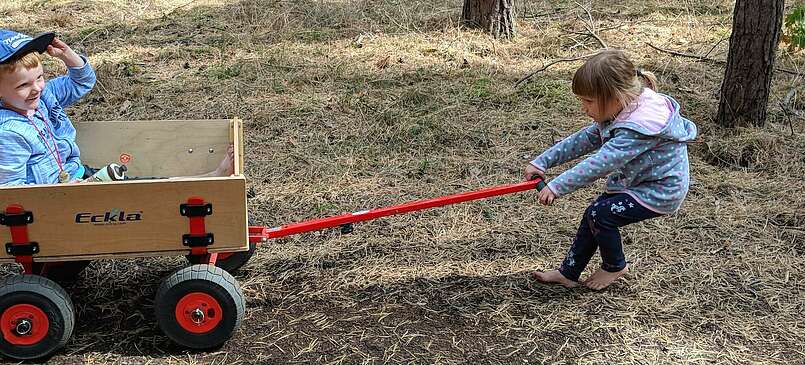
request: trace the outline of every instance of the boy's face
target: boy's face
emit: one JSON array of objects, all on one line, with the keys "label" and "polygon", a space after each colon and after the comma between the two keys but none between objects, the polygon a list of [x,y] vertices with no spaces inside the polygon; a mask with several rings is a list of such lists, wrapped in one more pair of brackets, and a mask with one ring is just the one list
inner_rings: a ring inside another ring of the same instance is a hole
[{"label": "boy's face", "polygon": [[613,99],[606,103],[602,103],[597,99],[591,97],[576,95],[582,104],[582,108],[587,116],[600,123],[608,121],[614,118],[620,111],[621,107],[617,100]]},{"label": "boy's face", "polygon": [[30,69],[24,67],[20,67],[13,72],[0,76],[0,99],[5,107],[24,114],[37,109],[42,91],[45,85],[42,64]]}]

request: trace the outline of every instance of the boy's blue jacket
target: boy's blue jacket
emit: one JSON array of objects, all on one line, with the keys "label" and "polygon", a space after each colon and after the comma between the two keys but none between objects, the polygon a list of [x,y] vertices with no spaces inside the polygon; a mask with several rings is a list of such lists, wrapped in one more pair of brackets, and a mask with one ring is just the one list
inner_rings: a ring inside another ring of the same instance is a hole
[{"label": "boy's blue jacket", "polygon": [[603,124],[595,123],[575,133],[547,150],[530,163],[543,171],[596,150],[593,154],[549,182],[548,187],[558,196],[566,195],[607,175],[606,193],[627,193],[647,208],[662,214],[672,213],[679,209],[688,191],[690,178],[687,142],[694,140],[697,134],[696,124],[680,115],[680,105],[672,98],[645,88],[637,101],[626,108],[613,121]]},{"label": "boy's blue jacket", "polygon": [[[43,184],[58,183],[59,167],[53,155],[48,149],[39,134],[26,117],[14,111],[4,108],[0,103],[0,185]],[[80,151],[75,141],[76,131],[63,109],[73,104],[90,91],[96,82],[96,75],[85,58],[85,65],[79,68],[68,68],[68,75],[49,80],[41,94],[39,108],[32,118],[38,129],[47,139],[52,149],[52,140],[45,123],[49,123],[55,137],[64,168],[73,178],[81,178],[84,172],[80,159]]]}]

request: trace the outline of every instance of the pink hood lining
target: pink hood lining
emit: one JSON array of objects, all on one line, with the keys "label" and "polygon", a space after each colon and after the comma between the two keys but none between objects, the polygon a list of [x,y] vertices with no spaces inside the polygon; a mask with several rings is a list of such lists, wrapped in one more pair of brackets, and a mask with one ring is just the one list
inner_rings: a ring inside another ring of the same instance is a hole
[{"label": "pink hood lining", "polygon": [[673,114],[674,107],[671,101],[662,95],[648,88],[644,88],[637,101],[633,102],[622,111],[614,120],[615,123],[627,121],[634,123],[644,128],[651,133],[655,134],[661,132],[669,123]]}]

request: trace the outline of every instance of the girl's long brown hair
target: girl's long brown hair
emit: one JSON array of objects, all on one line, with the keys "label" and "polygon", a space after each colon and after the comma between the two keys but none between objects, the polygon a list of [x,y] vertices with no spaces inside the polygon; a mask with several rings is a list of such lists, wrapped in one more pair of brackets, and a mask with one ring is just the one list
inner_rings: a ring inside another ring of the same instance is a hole
[{"label": "girl's long brown hair", "polygon": [[652,72],[636,69],[633,63],[628,58],[624,52],[620,50],[611,49],[602,51],[587,60],[575,73],[572,82],[572,90],[574,94],[597,99],[601,105],[615,99],[625,108],[639,97],[644,86],[657,91],[657,78]]}]

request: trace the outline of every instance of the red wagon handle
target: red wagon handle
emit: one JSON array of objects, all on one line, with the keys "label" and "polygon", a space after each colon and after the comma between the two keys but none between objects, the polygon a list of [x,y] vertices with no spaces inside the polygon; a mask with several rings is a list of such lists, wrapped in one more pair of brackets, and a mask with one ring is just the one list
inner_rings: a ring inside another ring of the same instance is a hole
[{"label": "red wagon handle", "polygon": [[540,191],[547,186],[542,178],[538,177],[534,180],[513,184],[507,184],[479,190],[461,193],[430,199],[415,201],[393,206],[349,213],[337,216],[294,223],[273,228],[261,227],[249,227],[250,242],[258,242],[290,235],[346,225],[356,222],[370,220],[388,216],[470,201],[535,189]]}]

